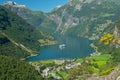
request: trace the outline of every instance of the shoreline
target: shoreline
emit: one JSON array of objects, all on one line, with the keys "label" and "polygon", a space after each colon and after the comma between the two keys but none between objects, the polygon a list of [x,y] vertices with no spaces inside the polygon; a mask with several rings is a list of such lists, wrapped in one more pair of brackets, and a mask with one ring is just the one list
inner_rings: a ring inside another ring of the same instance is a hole
[{"label": "shoreline", "polygon": [[31,54],[31,55],[24,58],[22,58],[19,60],[26,61],[26,59],[32,57],[40,55],[38,54]]},{"label": "shoreline", "polygon": [[[25,61],[26,59],[32,57],[40,55],[39,54],[39,52],[36,52],[36,54],[31,53],[30,56],[24,57],[26,58],[24,58],[19,59]],[[40,44],[40,48],[41,47],[53,45],[57,44],[57,40],[56,43],[52,44],[46,44],[48,45],[45,44],[41,46]]]},{"label": "shoreline", "polygon": [[[88,55],[86,56],[81,57],[77,58],[79,57],[75,58],[64,58],[52,59],[46,59],[38,60],[34,60],[33,61],[31,60],[26,62],[35,62],[39,61],[37,62],[41,61],[54,60],[60,60],[58,61],[67,60],[74,60],[83,58],[91,56],[97,55],[96,51],[97,53],[97,47],[92,43],[90,44],[91,48],[93,48],[94,51]],[[24,61],[29,58],[32,57],[40,55],[41,54],[31,54],[31,55],[21,60],[25,60]],[[53,41],[56,43],[52,44],[46,44],[41,46],[40,44],[40,48],[41,47],[53,45],[56,45],[57,43],[57,41]]]}]

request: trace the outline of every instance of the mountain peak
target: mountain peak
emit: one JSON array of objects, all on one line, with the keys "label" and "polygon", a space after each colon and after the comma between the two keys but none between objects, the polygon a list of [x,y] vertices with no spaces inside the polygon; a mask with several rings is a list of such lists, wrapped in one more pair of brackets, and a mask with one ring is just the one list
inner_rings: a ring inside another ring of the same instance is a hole
[{"label": "mountain peak", "polygon": [[6,2],[2,5],[7,5],[15,7],[24,8],[27,6],[25,5],[20,5],[15,2],[11,1],[8,1]]},{"label": "mountain peak", "polygon": [[69,0],[69,2],[79,2],[90,3],[95,0]]},{"label": "mountain peak", "polygon": [[8,1],[3,4],[5,5],[16,5],[17,3],[16,2]]}]

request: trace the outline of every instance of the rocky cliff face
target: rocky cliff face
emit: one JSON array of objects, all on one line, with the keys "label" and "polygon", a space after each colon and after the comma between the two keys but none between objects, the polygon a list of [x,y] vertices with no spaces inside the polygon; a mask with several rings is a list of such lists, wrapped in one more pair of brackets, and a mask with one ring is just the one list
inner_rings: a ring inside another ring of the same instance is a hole
[{"label": "rocky cliff face", "polygon": [[68,0],[70,1],[63,6],[59,6],[55,8],[52,12],[46,14],[42,12],[38,11],[32,11],[25,7],[25,5],[23,8],[23,5],[19,5],[14,2],[10,3],[5,3],[4,6],[5,6],[11,10],[15,12],[20,16],[23,18],[29,23],[41,30],[48,33],[52,33],[56,32],[59,34],[69,35],[85,37],[91,39],[98,39],[101,34],[105,31],[106,31],[110,30],[113,26],[115,21],[119,19],[120,15],[120,1],[118,0]]},{"label": "rocky cliff face", "polygon": [[62,34],[68,34],[78,36],[88,37],[88,36],[92,38],[90,39],[96,39],[100,36],[97,35],[101,35],[107,28],[107,30],[112,27],[113,23],[117,20],[120,15],[119,16],[120,9],[119,11],[120,5],[120,1],[118,0],[87,0],[69,0],[69,2],[63,6],[57,9],[56,9],[49,14],[50,18],[54,20],[58,25],[56,31]]}]

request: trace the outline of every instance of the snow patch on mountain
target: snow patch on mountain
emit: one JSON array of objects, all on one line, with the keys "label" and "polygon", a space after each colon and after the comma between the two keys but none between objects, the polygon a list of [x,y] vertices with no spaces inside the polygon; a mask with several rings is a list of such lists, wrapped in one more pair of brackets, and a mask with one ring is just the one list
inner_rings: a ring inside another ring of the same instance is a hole
[{"label": "snow patch on mountain", "polygon": [[24,8],[27,6],[25,5],[20,5],[15,2],[9,1],[6,2],[2,5],[7,5],[15,7]]}]

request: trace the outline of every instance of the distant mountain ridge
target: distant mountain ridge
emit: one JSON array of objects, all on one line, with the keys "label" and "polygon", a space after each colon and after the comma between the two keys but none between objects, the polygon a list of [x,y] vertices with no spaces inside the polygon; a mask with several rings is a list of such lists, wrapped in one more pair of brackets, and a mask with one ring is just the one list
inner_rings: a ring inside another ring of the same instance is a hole
[{"label": "distant mountain ridge", "polygon": [[49,14],[50,18],[54,20],[58,25],[56,31],[62,34],[66,34],[71,35],[85,37],[93,39],[98,39],[101,34],[105,31],[110,29],[113,25],[115,21],[119,19],[120,15],[120,1],[118,0],[69,0],[69,2],[63,6],[58,9],[53,11]]},{"label": "distant mountain ridge", "polygon": [[23,18],[29,23],[34,26],[35,26],[39,29],[45,32],[52,34],[56,33],[60,34],[67,35],[79,36],[88,38],[93,39],[98,39],[99,37],[103,32],[108,30],[111,29],[114,24],[115,21],[119,19],[120,14],[120,1],[118,0],[82,0],[69,0],[69,2],[64,5],[54,9],[53,10],[52,12],[48,13],[47,14],[39,11],[32,11],[25,7],[26,8],[15,7],[15,5],[10,5],[2,4],[6,7],[12,11],[16,13]]},{"label": "distant mountain ridge", "polygon": [[40,11],[33,11],[29,9],[24,5],[17,4],[16,2],[12,2],[10,1],[3,4],[3,6],[4,6],[10,10],[14,12],[18,15],[24,19],[30,24],[34,26],[38,29],[43,31],[44,32],[51,34],[52,32],[52,35],[55,30],[57,26],[57,24],[52,20],[44,13]]}]

